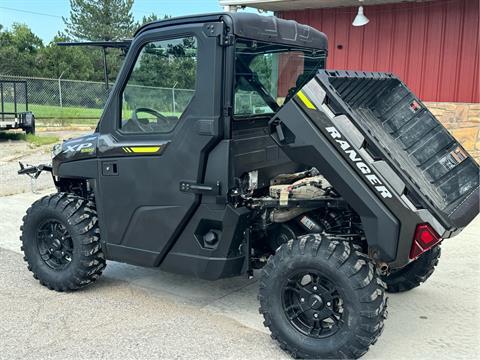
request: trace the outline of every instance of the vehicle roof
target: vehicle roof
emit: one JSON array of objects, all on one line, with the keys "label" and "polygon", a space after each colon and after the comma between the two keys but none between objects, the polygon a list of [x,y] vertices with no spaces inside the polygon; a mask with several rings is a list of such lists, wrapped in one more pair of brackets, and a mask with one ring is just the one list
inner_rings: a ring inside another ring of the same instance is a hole
[{"label": "vehicle roof", "polygon": [[310,26],[297,23],[297,21],[281,19],[274,16],[265,16],[252,13],[239,12],[235,13],[231,12],[223,12],[179,17],[156,21],[146,24],[138,29],[135,34],[136,36],[143,32],[154,28],[188,24],[226,20],[233,25],[233,33],[238,36],[262,41],[266,41],[325,50],[328,50],[328,43],[327,36],[320,31]]}]

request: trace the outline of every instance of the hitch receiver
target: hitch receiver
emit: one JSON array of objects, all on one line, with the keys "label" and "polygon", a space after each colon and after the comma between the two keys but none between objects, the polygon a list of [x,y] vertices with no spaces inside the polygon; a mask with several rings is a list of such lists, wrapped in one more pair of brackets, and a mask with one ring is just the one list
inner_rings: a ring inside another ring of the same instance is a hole
[{"label": "hitch receiver", "polygon": [[30,177],[32,179],[37,179],[43,171],[52,172],[52,166],[50,165],[42,164],[37,166],[29,165],[25,165],[21,162],[19,162],[20,170],[18,170],[18,174],[21,175],[26,175]]}]

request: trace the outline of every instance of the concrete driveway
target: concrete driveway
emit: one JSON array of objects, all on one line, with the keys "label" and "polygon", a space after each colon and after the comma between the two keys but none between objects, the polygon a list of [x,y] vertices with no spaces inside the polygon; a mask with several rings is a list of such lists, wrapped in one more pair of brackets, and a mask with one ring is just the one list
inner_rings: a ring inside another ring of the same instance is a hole
[{"label": "concrete driveway", "polygon": [[[256,299],[257,281],[238,278],[210,282],[138,267],[109,262],[106,271],[96,284],[76,293],[61,294],[50,291],[38,284],[27,270],[19,250],[19,227],[26,208],[40,195],[21,194],[0,198],[0,335],[0,358],[145,358],[287,358],[271,339],[263,326]],[[369,359],[450,359],[455,358],[472,359],[480,357],[480,295],[480,217],[458,237],[445,241],[439,267],[426,284],[408,293],[389,296],[389,315],[383,335],[364,358]]]},{"label": "concrete driveway", "polygon": [[[4,196],[24,192],[30,192],[32,188],[32,184],[30,180],[27,176],[18,176],[17,173],[19,166],[18,162],[28,165],[32,165],[47,164],[51,163],[51,151],[53,144],[39,146],[35,146],[23,140],[7,140],[4,138],[0,138],[0,196]],[[93,131],[88,129],[80,130],[67,130],[64,129],[56,131],[37,131],[37,136],[52,135],[58,137],[60,142],[62,140],[83,135]],[[50,174],[42,173],[35,183],[35,188],[39,190],[46,189],[53,186]]]}]

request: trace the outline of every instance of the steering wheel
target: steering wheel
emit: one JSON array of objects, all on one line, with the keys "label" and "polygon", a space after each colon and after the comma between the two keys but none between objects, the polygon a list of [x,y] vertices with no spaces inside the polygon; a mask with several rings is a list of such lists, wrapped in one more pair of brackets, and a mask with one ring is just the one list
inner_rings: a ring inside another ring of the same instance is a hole
[{"label": "steering wheel", "polygon": [[136,108],[132,113],[131,118],[132,122],[143,132],[151,132],[155,129],[152,129],[152,125],[150,123],[146,124],[141,123],[138,118],[138,113],[146,113],[151,115],[157,118],[157,125],[160,119],[166,122],[169,122],[168,118],[156,110],[148,108],[142,107],[139,108]]}]

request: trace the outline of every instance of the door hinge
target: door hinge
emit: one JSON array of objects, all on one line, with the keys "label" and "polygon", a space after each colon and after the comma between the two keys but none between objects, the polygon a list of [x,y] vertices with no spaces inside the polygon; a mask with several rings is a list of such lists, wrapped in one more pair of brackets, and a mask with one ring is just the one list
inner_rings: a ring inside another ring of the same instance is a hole
[{"label": "door hinge", "polygon": [[234,36],[231,34],[220,34],[219,37],[219,45],[221,46],[225,46],[225,47],[233,45],[234,41]]},{"label": "door hinge", "polygon": [[224,106],[223,111],[223,116],[226,118],[231,117],[233,114],[233,107],[230,105],[226,105],[228,106]]},{"label": "door hinge", "polygon": [[218,37],[220,46],[228,46],[233,45],[234,41],[234,37],[230,32],[226,32],[224,23],[206,23],[204,26],[204,32],[207,36],[212,37]]}]

